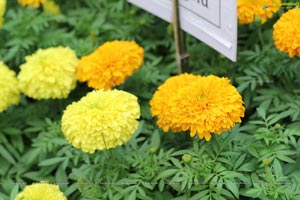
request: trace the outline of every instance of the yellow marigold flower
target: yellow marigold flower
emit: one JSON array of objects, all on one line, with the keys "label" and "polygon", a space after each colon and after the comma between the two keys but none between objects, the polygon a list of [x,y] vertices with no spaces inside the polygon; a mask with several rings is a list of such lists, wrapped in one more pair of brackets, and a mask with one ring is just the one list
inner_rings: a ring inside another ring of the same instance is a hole
[{"label": "yellow marigold flower", "polygon": [[60,14],[60,8],[58,4],[57,4],[53,1],[47,1],[43,4],[43,8],[44,12],[54,14],[52,15],[56,15]]},{"label": "yellow marigold flower", "polygon": [[265,23],[266,22],[268,18],[272,18],[273,14],[274,13],[275,13],[279,10],[280,6],[281,0],[238,0],[238,17],[239,23],[244,24],[248,24],[253,22],[256,17],[261,19],[261,23]]},{"label": "yellow marigold flower", "polygon": [[46,2],[48,0],[18,0],[19,4],[21,4],[23,6],[32,6],[36,8],[40,6],[40,4],[42,4]]},{"label": "yellow marigold flower", "polygon": [[165,131],[172,131],[177,132],[189,130],[191,138],[197,133],[200,139],[205,138],[208,142],[211,138],[211,133],[221,134],[224,131],[228,130],[235,125],[235,123],[240,122],[245,110],[242,98],[234,86],[230,85],[230,80],[226,78],[220,78],[212,75],[205,77],[188,74],[183,74],[170,78],[158,88],[150,102],[152,115],[157,117],[157,124]]},{"label": "yellow marigold flower", "polygon": [[275,44],[276,47],[283,52],[288,53],[290,57],[296,56],[300,57],[300,8],[295,8],[290,10],[283,14],[280,18],[274,25],[273,37]]},{"label": "yellow marigold flower", "polygon": [[138,126],[138,119],[140,115],[139,105],[135,96],[126,92],[118,90],[97,90],[89,93],[79,101],[73,103],[66,108],[62,117],[62,131],[69,142],[76,148],[80,148],[85,152],[93,153],[97,150],[103,150],[116,147],[116,146],[128,141]]},{"label": "yellow marigold flower", "polygon": [[82,57],[79,63],[77,71],[77,76],[79,81],[83,82],[87,81],[88,86],[97,89],[109,89],[113,87],[121,84],[125,81],[126,77],[131,76],[135,70],[137,70],[141,65],[143,61],[144,55],[144,50],[139,45],[132,41],[113,41],[111,42],[106,42],[92,53],[90,55]]},{"label": "yellow marigold flower", "polygon": [[41,182],[42,183],[37,183],[30,185],[26,186],[23,191],[18,194],[15,199],[16,200],[67,200],[66,196],[59,190],[59,186],[57,185]]},{"label": "yellow marigold flower", "polygon": [[20,66],[21,70],[18,76],[20,88],[23,93],[32,98],[37,99],[61,98],[65,98],[69,95],[70,91],[74,89],[76,85],[76,68],[78,64],[78,60],[74,51],[67,47],[53,47],[46,49],[39,49],[37,52],[30,56],[25,56],[26,63]]},{"label": "yellow marigold flower", "polygon": [[0,0],[0,29],[2,27],[4,20],[4,18],[3,18],[6,8],[6,0]]},{"label": "yellow marigold flower", "polygon": [[17,80],[15,72],[9,69],[4,63],[0,61],[0,107],[0,112],[4,111],[7,107],[13,104],[17,104],[19,101],[19,97],[18,80]]}]

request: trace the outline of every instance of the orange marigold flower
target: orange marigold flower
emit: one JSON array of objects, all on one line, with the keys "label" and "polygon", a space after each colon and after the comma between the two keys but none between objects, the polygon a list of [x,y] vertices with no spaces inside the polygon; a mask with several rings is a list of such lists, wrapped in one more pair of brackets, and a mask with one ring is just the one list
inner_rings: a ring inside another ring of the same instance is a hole
[{"label": "orange marigold flower", "polygon": [[170,78],[158,88],[150,102],[152,115],[157,117],[157,124],[165,131],[172,131],[177,132],[189,130],[191,138],[197,133],[200,139],[205,138],[208,142],[211,138],[211,133],[221,134],[224,131],[228,130],[238,122],[241,122],[241,117],[243,117],[245,110],[242,98],[234,86],[231,85],[229,78],[221,78],[211,75],[206,77],[189,74],[183,74]]},{"label": "orange marigold flower", "polygon": [[106,42],[92,53],[90,55],[82,57],[79,63],[77,70],[77,76],[79,81],[83,82],[87,81],[88,86],[97,89],[109,89],[115,86],[117,86],[123,83],[127,77],[132,75],[134,71],[138,69],[141,65],[143,61],[144,55],[144,50],[139,45],[132,41],[113,41],[111,42]]},{"label": "orange marigold flower", "polygon": [[46,2],[48,0],[18,0],[19,4],[21,4],[23,6],[32,6],[36,8],[40,6],[40,4],[42,4]]},{"label": "orange marigold flower", "polygon": [[266,22],[268,18],[272,18],[273,14],[274,13],[275,13],[279,10],[281,2],[281,0],[238,0],[238,17],[239,23],[244,24],[248,24],[253,22],[256,17],[261,19],[261,23],[265,23]]},{"label": "orange marigold flower", "polygon": [[300,57],[300,8],[295,8],[290,10],[283,14],[280,18],[274,25],[273,37],[275,44],[276,47],[283,52],[288,53],[290,57],[294,57],[295,55],[299,57]]}]

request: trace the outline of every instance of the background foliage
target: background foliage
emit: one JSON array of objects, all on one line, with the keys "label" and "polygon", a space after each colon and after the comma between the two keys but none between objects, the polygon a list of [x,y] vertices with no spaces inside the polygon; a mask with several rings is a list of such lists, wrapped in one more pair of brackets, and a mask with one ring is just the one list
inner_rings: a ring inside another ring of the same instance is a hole
[{"label": "background foliage", "polygon": [[74,148],[65,140],[60,129],[60,120],[63,111],[68,104],[84,96],[90,89],[79,83],[68,99],[36,101],[23,96],[20,105],[12,107],[0,114],[0,199],[14,199],[15,195],[27,184],[43,180],[58,184],[68,198],[89,200],[102,199],[152,199],[197,200],[214,199],[219,200],[242,199],[280,199],[285,200],[300,199],[300,149],[300,58],[292,59],[275,49],[272,39],[272,26],[285,9],[263,25],[257,22],[239,27],[238,54],[238,62],[234,63],[189,35],[188,38],[191,72],[195,74],[227,76],[242,94],[247,110],[242,124],[223,134],[215,137],[209,142],[201,141],[197,138],[189,138],[188,134],[165,134],[155,125],[155,121],[151,116],[148,103],[157,87],[168,77],[177,74],[171,25],[129,4],[124,0],[104,0],[68,1],[56,0],[61,8],[61,15],[53,15],[43,12],[42,8],[36,9],[19,6],[16,1],[8,1],[5,23],[0,32],[0,59],[17,72],[26,55],[30,55],[39,48],[62,45],[72,47],[79,57],[87,54],[106,41],[118,39],[135,40],[145,49],[145,59],[143,67],[118,88],[131,92],[139,97],[142,115],[138,129],[128,144],[109,150],[90,155]]}]

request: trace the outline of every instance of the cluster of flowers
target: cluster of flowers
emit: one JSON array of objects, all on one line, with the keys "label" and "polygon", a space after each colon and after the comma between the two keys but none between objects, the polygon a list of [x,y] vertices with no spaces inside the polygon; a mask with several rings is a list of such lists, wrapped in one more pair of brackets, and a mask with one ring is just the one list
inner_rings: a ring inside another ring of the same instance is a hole
[{"label": "cluster of flowers", "polygon": [[[46,49],[39,49],[32,55],[25,57],[25,63],[20,66],[20,71],[18,75],[2,62],[0,62],[0,112],[4,111],[10,106],[14,104],[18,104],[20,93],[37,100],[46,99],[58,99],[67,98],[72,90],[76,87],[77,79],[83,82],[87,81],[89,86],[96,90],[88,93],[77,102],[74,102],[66,108],[62,117],[62,131],[66,138],[74,147],[82,149],[83,152],[93,153],[97,150],[102,150],[113,148],[126,142],[131,138],[138,126],[138,120],[140,116],[140,109],[137,97],[127,92],[111,88],[123,83],[128,76],[132,75],[134,71],[142,65],[144,54],[144,50],[137,43],[130,41],[113,41],[105,43],[94,52],[89,55],[83,57],[79,60],[73,50],[68,47],[53,47]],[[43,183],[26,186],[23,192],[18,195],[15,199],[32,199],[32,195],[37,195],[36,199],[40,199],[38,195],[42,195],[41,191],[48,191],[54,195],[48,199],[66,199],[59,191],[57,186]]]},{"label": "cluster of flowers", "polygon": [[[297,56],[300,57],[300,10],[299,6],[289,10],[281,16],[279,20],[274,24],[273,29],[274,29],[273,36],[274,42],[276,47],[281,51],[288,54],[291,57]],[[272,18],[274,13],[278,12],[281,6],[281,0],[238,0],[238,17],[239,23],[244,24],[248,24],[252,23],[256,19],[260,19],[262,24],[266,22],[268,18]]]},{"label": "cluster of flowers", "polygon": [[[73,50],[67,47],[53,47],[46,49],[40,49],[32,55],[25,57],[26,62],[20,66],[20,71],[18,76],[3,63],[0,63],[0,111],[6,110],[8,106],[18,103],[20,92],[35,100],[48,99],[56,99],[67,98],[70,93],[76,86],[76,80],[87,82],[88,86],[96,89],[88,93],[78,101],[68,105],[63,114],[61,121],[62,131],[66,138],[74,147],[79,148],[84,152],[93,153],[97,150],[103,150],[113,148],[126,142],[131,138],[138,126],[138,120],[140,116],[140,109],[137,97],[127,92],[111,88],[123,83],[125,79],[141,66],[144,58],[144,50],[134,42],[124,41],[114,41],[105,43],[89,55],[83,57],[79,60]],[[158,89],[150,102],[152,115],[158,118],[157,124],[164,130],[177,132],[190,130],[191,137],[198,135],[200,139],[204,138],[209,142],[212,133],[220,134],[234,126],[235,123],[240,122],[245,110],[242,99],[235,87],[230,84],[228,79],[212,76],[207,77],[189,74],[182,74],[168,79]],[[31,199],[33,195],[42,195],[41,191],[49,191],[49,199],[66,199],[59,190],[58,186],[44,183],[29,185],[15,199]]]},{"label": "cluster of flowers", "polygon": [[[144,58],[144,50],[137,43],[130,41],[112,41],[105,43],[88,55],[78,59],[75,52],[68,47],[53,47],[46,49],[39,49],[32,55],[25,57],[26,62],[20,66],[20,71],[18,75],[2,62],[0,62],[0,112],[19,102],[19,96],[21,92],[31,98],[39,100],[44,99],[56,99],[67,98],[76,85],[77,80],[87,82],[87,86],[96,89],[88,93],[78,101],[71,104],[65,109],[61,121],[62,131],[66,138],[74,147],[79,148],[84,152],[93,153],[97,150],[103,150],[113,148],[126,142],[130,139],[137,128],[140,115],[140,109],[137,97],[127,92],[119,90],[113,88],[121,84],[141,66]],[[240,123],[245,111],[242,98],[235,87],[231,85],[229,79],[215,76],[202,76],[190,74],[182,74],[168,79],[158,88],[150,102],[152,116],[157,117],[157,125],[165,131],[171,131],[175,132],[190,131],[191,138],[197,134],[199,138],[209,141],[214,133],[219,134],[233,127],[236,123]],[[300,25],[300,8],[295,8],[285,13],[274,26],[274,39],[277,47],[291,56],[300,55],[299,42],[299,30],[294,28]],[[28,186],[22,192],[17,195],[16,200],[23,199],[41,199],[48,195],[47,199],[65,200],[66,198],[59,190],[59,186],[42,182]],[[250,23],[256,17],[260,17],[263,24],[279,7],[269,7],[263,10],[257,9],[264,4],[255,5],[253,1],[239,0],[239,19],[241,23]],[[19,0],[19,4],[37,7],[48,2],[45,0]],[[0,9],[0,17],[5,10]],[[5,6],[5,1],[0,0],[0,7],[3,1]],[[296,19],[291,22],[291,17]]]},{"label": "cluster of flowers", "polygon": [[[60,13],[60,7],[52,0],[18,0],[19,4],[23,6],[30,6],[36,8],[37,8],[41,5],[43,5],[43,8],[44,12],[54,14],[52,15],[56,15]],[[1,28],[4,22],[4,18],[3,17],[5,13],[6,7],[6,1],[8,0],[0,0],[0,28]]]},{"label": "cluster of flowers", "polygon": [[105,43],[94,52],[89,55],[83,57],[79,60],[73,50],[68,47],[51,47],[47,49],[39,49],[32,55],[25,57],[26,62],[20,66],[20,71],[17,77],[14,71],[10,70],[2,61],[0,64],[0,96],[1,94],[0,109],[1,113],[11,105],[19,103],[19,93],[21,92],[27,96],[36,100],[47,99],[58,99],[67,98],[72,90],[76,87],[76,80],[87,81],[89,86],[97,90],[90,92],[78,102],[75,102],[68,106],[62,118],[62,130],[66,137],[74,146],[82,149],[83,151],[93,153],[96,149],[101,150],[111,148],[128,140],[137,127],[140,113],[137,98],[133,95],[123,91],[110,89],[123,83],[127,77],[142,65],[144,54],[144,50],[137,43],[130,41],[114,41]]}]

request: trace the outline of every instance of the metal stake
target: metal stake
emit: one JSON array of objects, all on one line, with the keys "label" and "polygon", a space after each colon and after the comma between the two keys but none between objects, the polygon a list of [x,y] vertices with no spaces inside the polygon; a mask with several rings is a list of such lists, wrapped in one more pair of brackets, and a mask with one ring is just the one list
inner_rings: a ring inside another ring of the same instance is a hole
[{"label": "metal stake", "polygon": [[187,49],[185,35],[184,31],[181,30],[180,23],[179,4],[179,0],[173,0],[173,23],[174,27],[173,28],[175,44],[176,52],[176,59],[178,71],[180,73],[188,72],[189,70],[188,60],[189,56]]}]

